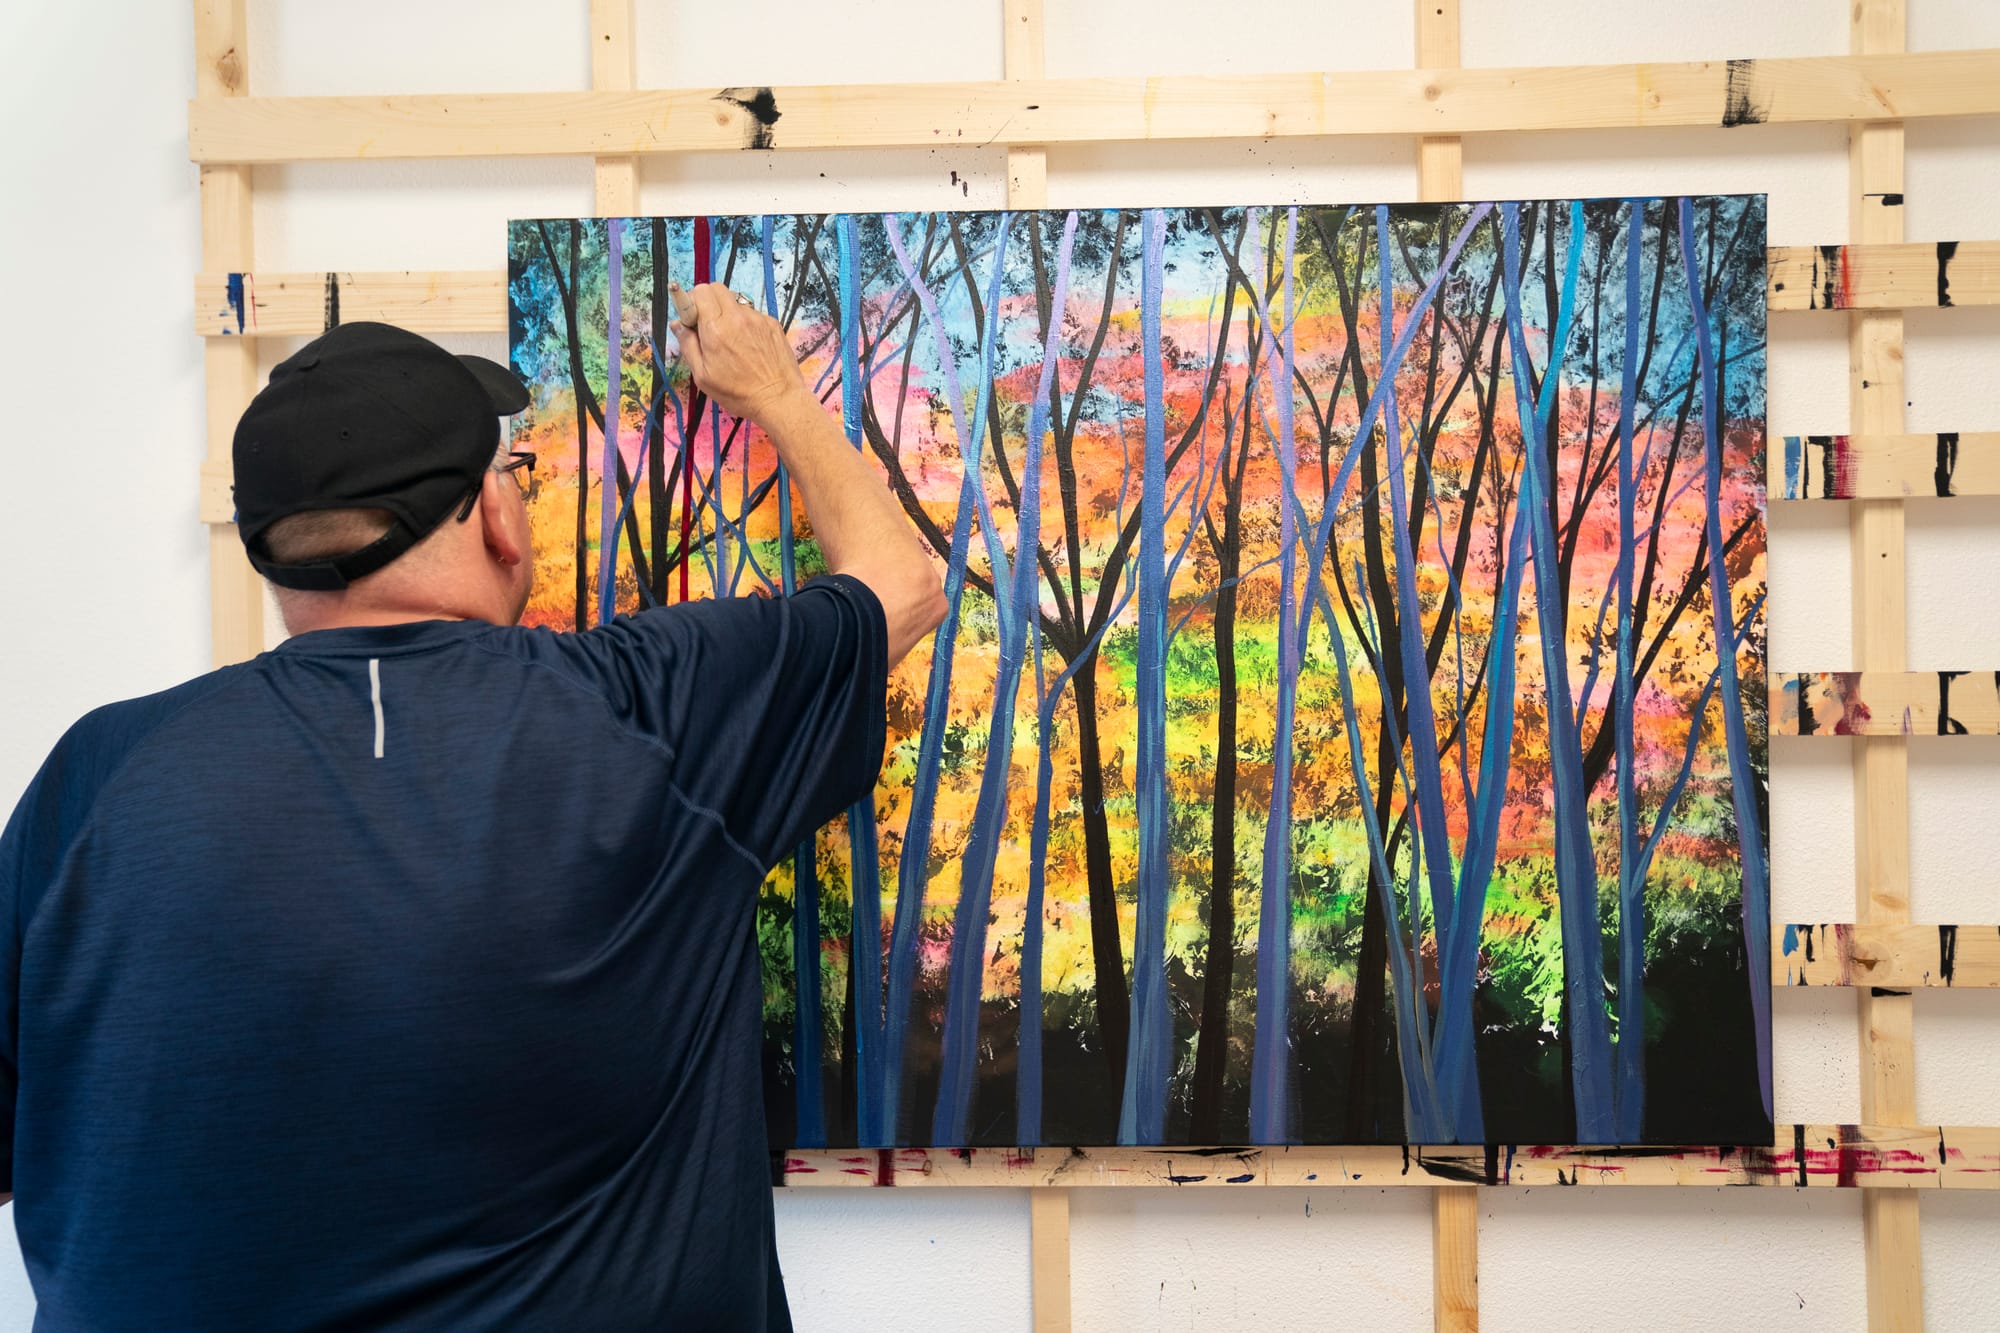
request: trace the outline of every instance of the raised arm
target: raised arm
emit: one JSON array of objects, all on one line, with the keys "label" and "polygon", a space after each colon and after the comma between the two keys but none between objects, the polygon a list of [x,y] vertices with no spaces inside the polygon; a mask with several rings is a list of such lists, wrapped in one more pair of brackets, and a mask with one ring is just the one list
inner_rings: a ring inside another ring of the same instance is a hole
[{"label": "raised arm", "polygon": [[892,667],[943,619],[945,604],[939,578],[912,525],[891,495],[874,462],[847,443],[834,417],[811,396],[780,324],[718,284],[703,284],[684,294],[698,312],[693,329],[676,320],[673,329],[697,385],[725,410],[758,424],[772,440],[797,487],[831,572],[854,576],[868,586],[882,604],[887,621],[889,661]]}]

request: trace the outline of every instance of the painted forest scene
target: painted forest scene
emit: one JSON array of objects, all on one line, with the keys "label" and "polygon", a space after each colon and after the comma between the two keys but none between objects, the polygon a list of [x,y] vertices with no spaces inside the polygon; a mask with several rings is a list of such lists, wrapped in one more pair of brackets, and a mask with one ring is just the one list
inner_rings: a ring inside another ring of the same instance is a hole
[{"label": "painted forest scene", "polygon": [[668,283],[723,282],[784,324],[810,388],[882,475],[936,561],[950,606],[945,622],[890,675],[887,748],[877,790],[771,872],[758,903],[768,1115],[774,1147],[1409,1143],[1768,1144],[1771,1127],[1765,640],[1765,204],[1761,196],[1465,204],[531,220],[510,224],[510,356],[534,393],[511,446],[539,455],[529,506],[540,572],[524,623],[566,632],[690,599],[787,593],[825,570],[806,512],[762,432],[710,405],[676,357]]}]

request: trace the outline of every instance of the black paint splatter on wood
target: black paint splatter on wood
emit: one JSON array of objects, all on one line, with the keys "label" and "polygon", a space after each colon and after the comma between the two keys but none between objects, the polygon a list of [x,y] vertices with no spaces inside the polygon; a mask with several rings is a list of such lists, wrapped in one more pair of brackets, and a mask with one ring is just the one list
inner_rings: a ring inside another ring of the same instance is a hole
[{"label": "black paint splatter on wood", "polygon": [[[1810,677],[1801,675],[1798,679],[1798,705],[1799,735],[1803,737],[1815,734],[1817,727],[1817,720],[1812,708],[1810,698]],[[1812,961],[1810,936],[1808,936],[1807,949],[1807,962]]]},{"label": "black paint splatter on wood", "polygon": [[1485,1174],[1484,1183],[1488,1185],[1496,1185],[1500,1183],[1499,1145],[1495,1144],[1486,1144],[1485,1149]]},{"label": "black paint splatter on wood", "polygon": [[1958,247],[1958,241],[1940,241],[1936,243],[1937,263],[1937,306],[1950,308],[1953,304],[1949,289],[1949,266]]},{"label": "black paint splatter on wood", "polygon": [[1726,95],[1721,125],[1726,128],[1767,121],[1770,109],[1768,98],[1761,96],[1756,84],[1755,60],[1729,60],[1727,64]]},{"label": "black paint splatter on wood", "polygon": [[1938,928],[1939,934],[1940,962],[1940,977],[1947,987],[1952,986],[1955,970],[1955,961],[1956,939],[1958,927],[1953,924],[1940,924]]},{"label": "black paint splatter on wood", "polygon": [[1425,1157],[1419,1151],[1418,1164],[1430,1177],[1470,1185],[1495,1183],[1488,1178],[1487,1169],[1483,1166],[1474,1166],[1458,1159],[1433,1159]]},{"label": "black paint splatter on wood", "polygon": [[1957,461],[1960,437],[1958,432],[1939,432],[1937,438],[1937,453],[1935,475],[1936,495],[1946,497],[1954,495],[1953,478]]},{"label": "black paint splatter on wood", "polygon": [[715,100],[728,102],[749,113],[750,120],[745,148],[768,151],[774,147],[773,126],[782,116],[770,87],[738,87],[725,89],[716,95]]},{"label": "black paint splatter on wood", "polygon": [[337,273],[328,271],[325,276],[323,307],[323,332],[332,330],[340,324],[339,282]]},{"label": "black paint splatter on wood", "polygon": [[1817,309],[1836,309],[1839,305],[1839,293],[1843,260],[1842,247],[1838,245],[1823,245],[1818,248],[1818,258],[1815,265],[1815,283],[1819,288]]},{"label": "black paint splatter on wood", "polygon": [[1906,997],[1911,994],[1910,990],[1879,987],[1870,987],[1871,998],[1880,998]]},{"label": "black paint splatter on wood", "polygon": [[1797,1184],[1802,1187],[1808,1185],[1807,1156],[1805,1142],[1805,1128],[1803,1124],[1794,1125],[1794,1149],[1796,1162]]},{"label": "black paint splatter on wood", "polygon": [[1966,726],[1951,717],[1949,700],[1951,680],[1968,673],[1962,671],[1954,672],[1938,672],[1939,690],[1937,732],[1939,736],[1968,734]]}]

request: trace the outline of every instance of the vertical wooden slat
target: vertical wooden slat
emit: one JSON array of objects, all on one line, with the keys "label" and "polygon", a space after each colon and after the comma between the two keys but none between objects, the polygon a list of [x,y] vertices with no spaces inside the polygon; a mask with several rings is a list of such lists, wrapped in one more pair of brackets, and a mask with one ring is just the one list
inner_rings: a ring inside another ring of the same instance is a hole
[{"label": "vertical wooden slat", "polygon": [[[1909,921],[1908,751],[1902,737],[1855,739],[1857,920],[1885,924]],[[1850,517],[1856,666],[1863,670],[1906,670],[1905,514],[1901,500],[1855,502]],[[1913,1192],[1867,1189],[1863,1201],[1869,1325],[1872,1330],[1919,1330],[1923,1323],[1918,1196]],[[1912,995],[1869,990],[1860,994],[1861,1120],[1886,1125],[1915,1124]],[[1900,312],[1867,312],[1850,315],[1851,433],[1897,433],[1904,429],[1903,318]],[[1903,241],[1904,129],[1900,122],[1858,124],[1850,130],[1851,240],[1858,243]],[[1856,54],[1901,52],[1906,46],[1906,0],[1853,0],[1851,39]]]},{"label": "vertical wooden slat", "polygon": [[1071,1326],[1071,1268],[1069,1194],[1066,1188],[1039,1187],[1030,1190],[1031,1224],[1032,1322],[1033,1333],[1069,1333]]},{"label": "vertical wooden slat", "polygon": [[1433,1278],[1434,1327],[1441,1333],[1474,1333],[1478,1327],[1477,1224],[1478,1188],[1453,1186],[1433,1190]]},{"label": "vertical wooden slat", "polygon": [[[264,647],[262,582],[248,564],[233,523],[210,523],[212,658],[217,667],[257,655]],[[199,174],[203,270],[211,272],[247,272],[253,268],[250,167],[244,166],[203,166]],[[231,467],[231,445],[236,422],[258,387],[256,343],[253,339],[211,338],[204,340],[207,468],[227,473]],[[194,9],[197,98],[245,97],[248,83],[245,0],[197,0]]]},{"label": "vertical wooden slat", "polygon": [[[590,0],[592,90],[598,91],[628,91],[633,88],[635,59],[632,38],[632,0]],[[624,217],[636,214],[637,158],[629,154],[594,158],[595,206],[598,217]]]},{"label": "vertical wooden slat", "polygon": [[[1427,69],[1457,68],[1460,64],[1460,29],[1459,0],[1415,0],[1417,66]],[[1419,199],[1428,202],[1450,201],[1462,197],[1462,140],[1457,136],[1424,136],[1418,144]]]},{"label": "vertical wooden slat", "polygon": [[[1069,1203],[1066,1189],[1042,1187],[1031,1189],[1031,1276],[1034,1333],[1068,1333],[1071,1323],[1071,1289]],[[1044,72],[1043,0],[1003,0],[1003,77],[1010,79],[1040,78]],[[1007,184],[1006,201],[1009,209],[1040,209],[1047,204],[1046,149],[1040,146],[1010,146],[1006,155]]]},{"label": "vertical wooden slat", "polygon": [[[1006,79],[1040,78],[1044,76],[1043,0],[1004,0],[1003,59]],[[1009,208],[1041,208],[1047,206],[1046,148],[1039,146],[1014,146],[1007,149],[1008,199]]]},{"label": "vertical wooden slat", "polygon": [[[1476,1187],[1441,1187],[1432,1192],[1434,1327],[1441,1333],[1476,1333],[1479,1323],[1477,1292],[1477,1241],[1478,1193]],[[1423,69],[1457,68],[1460,64],[1460,0],[1415,0],[1416,64]],[[1458,136],[1424,136],[1418,142],[1418,199],[1427,202],[1452,201],[1464,196],[1462,141]]]}]

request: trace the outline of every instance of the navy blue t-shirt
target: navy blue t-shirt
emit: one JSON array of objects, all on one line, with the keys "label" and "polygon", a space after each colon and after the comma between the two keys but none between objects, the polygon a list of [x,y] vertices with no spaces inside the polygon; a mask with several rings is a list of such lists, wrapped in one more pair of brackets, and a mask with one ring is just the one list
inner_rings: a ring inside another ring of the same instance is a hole
[{"label": "navy blue t-shirt", "polygon": [[309,632],[246,664],[87,715],[56,747],[0,839],[0,1159],[44,1330],[640,1330],[788,1326],[775,1252],[760,1072],[761,992],[753,913],[766,867],[870,788],[882,759],[886,676],[885,617],[865,584],[833,576],[786,598],[705,602],[640,614],[579,635],[447,621]]}]

